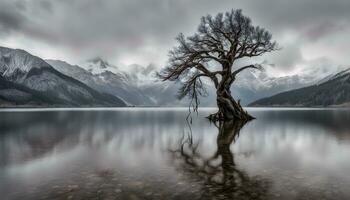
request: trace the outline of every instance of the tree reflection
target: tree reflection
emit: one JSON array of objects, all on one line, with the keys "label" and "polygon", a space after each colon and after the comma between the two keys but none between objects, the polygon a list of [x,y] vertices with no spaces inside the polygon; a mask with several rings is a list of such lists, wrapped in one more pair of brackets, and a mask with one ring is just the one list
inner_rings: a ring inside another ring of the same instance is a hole
[{"label": "tree reflection", "polygon": [[235,162],[234,155],[230,149],[230,145],[238,139],[241,128],[247,123],[240,121],[224,121],[214,125],[218,128],[217,145],[217,151],[209,158],[202,155],[199,151],[199,142],[194,142],[190,133],[187,138],[183,137],[177,149],[175,150],[170,150],[174,162],[179,173],[184,175],[184,178],[189,181],[199,183],[201,188],[201,199],[267,199],[267,192],[270,185],[267,180],[256,177],[251,177],[243,170],[238,167]]}]

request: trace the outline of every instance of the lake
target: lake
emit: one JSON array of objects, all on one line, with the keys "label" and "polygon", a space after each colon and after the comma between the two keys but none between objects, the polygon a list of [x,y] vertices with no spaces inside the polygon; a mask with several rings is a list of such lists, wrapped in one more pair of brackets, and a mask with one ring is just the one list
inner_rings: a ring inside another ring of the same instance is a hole
[{"label": "lake", "polygon": [[258,119],[246,123],[224,123],[218,124],[210,123],[205,117],[216,109],[200,109],[199,114],[192,114],[192,125],[185,120],[189,110],[185,108],[108,108],[104,109],[6,109],[0,111],[0,198],[5,200],[44,199],[222,199],[350,199],[350,109],[307,109],[249,108],[248,111]]}]

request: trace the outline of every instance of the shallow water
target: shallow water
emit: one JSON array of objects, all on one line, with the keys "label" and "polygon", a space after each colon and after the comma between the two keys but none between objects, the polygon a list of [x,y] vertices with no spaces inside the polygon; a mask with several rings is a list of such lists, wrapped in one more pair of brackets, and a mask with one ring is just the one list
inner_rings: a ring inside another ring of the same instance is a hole
[{"label": "shallow water", "polygon": [[350,199],[350,110],[334,109],[272,109],[256,108],[248,111],[258,119],[245,124],[230,123],[218,124],[209,123],[204,117],[214,109],[201,109],[199,115],[193,115],[193,123],[189,127],[186,121],[187,109],[173,108],[125,108],[123,109],[83,109],[67,110],[63,109],[5,110],[0,111],[0,199],[162,199]]}]

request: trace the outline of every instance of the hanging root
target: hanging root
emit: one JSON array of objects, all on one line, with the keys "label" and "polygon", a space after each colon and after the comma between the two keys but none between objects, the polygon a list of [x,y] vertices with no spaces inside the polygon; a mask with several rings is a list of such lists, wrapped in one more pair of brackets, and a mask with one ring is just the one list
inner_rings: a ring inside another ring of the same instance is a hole
[{"label": "hanging root", "polygon": [[223,121],[225,120],[223,115],[222,113],[218,111],[218,112],[211,114],[207,117],[210,121],[215,121],[213,122],[218,121]]}]

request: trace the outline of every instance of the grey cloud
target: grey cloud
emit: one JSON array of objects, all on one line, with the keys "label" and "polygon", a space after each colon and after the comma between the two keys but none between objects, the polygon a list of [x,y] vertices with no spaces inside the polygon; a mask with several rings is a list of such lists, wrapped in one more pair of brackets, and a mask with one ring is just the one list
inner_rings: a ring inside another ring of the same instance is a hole
[{"label": "grey cloud", "polygon": [[346,26],[332,22],[327,21],[319,24],[315,24],[310,26],[304,31],[302,31],[302,36],[306,37],[304,38],[311,41],[316,41],[334,33],[345,30],[346,28]]},{"label": "grey cloud", "polygon": [[281,67],[286,69],[286,70],[294,68],[296,64],[297,64],[303,61],[303,58],[299,47],[295,44],[288,44],[290,45],[286,45],[277,52],[271,53],[271,54],[267,56],[267,59],[274,64],[275,67]]},{"label": "grey cloud", "polygon": [[[301,49],[303,45],[319,42],[338,31],[343,31],[342,27],[349,26],[350,11],[348,11],[350,4],[349,0],[321,0],[317,1],[311,0],[227,0],[216,1],[210,0],[96,0],[35,0],[19,1],[3,0],[0,4],[0,31],[7,33],[7,37],[11,37],[11,30],[22,34],[32,41],[42,42],[54,48],[58,46],[70,50],[74,57],[84,58],[95,55],[103,55],[107,58],[114,58],[119,59],[126,57],[140,56],[146,62],[156,62],[165,60],[168,51],[174,44],[174,39],[179,32],[183,32],[187,35],[195,31],[199,22],[200,17],[207,14],[214,14],[232,9],[242,8],[244,13],[252,18],[253,23],[268,28],[283,48],[280,52],[267,57],[269,61],[279,67],[284,67],[287,71],[302,60]],[[283,41],[286,34],[296,35],[293,41]]]},{"label": "grey cloud", "polygon": [[0,1],[0,34],[6,34],[4,33],[10,34],[12,30],[13,31],[21,31],[22,26],[26,23],[26,18],[20,13],[25,9],[24,4],[20,3],[17,1],[10,2],[6,1],[2,1],[1,3]]}]

